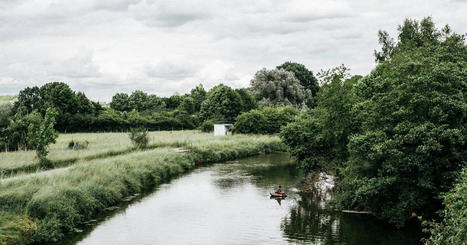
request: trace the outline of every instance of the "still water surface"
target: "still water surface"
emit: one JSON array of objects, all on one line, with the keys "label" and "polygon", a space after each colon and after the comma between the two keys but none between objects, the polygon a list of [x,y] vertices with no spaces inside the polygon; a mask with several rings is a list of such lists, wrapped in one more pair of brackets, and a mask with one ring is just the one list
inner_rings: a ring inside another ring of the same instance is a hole
[{"label": "still water surface", "polygon": [[[61,243],[86,245],[91,244],[350,244],[419,244],[419,234],[409,230],[396,230],[381,223],[366,215],[344,214],[323,210],[316,198],[300,194],[297,188],[303,176],[286,154],[275,154],[250,158],[223,164],[217,164],[201,168],[161,186],[151,194],[131,203],[102,219],[96,224],[89,227],[82,233],[69,238]],[[269,194],[279,183],[283,186],[283,190],[290,195],[284,200],[270,199]]]}]

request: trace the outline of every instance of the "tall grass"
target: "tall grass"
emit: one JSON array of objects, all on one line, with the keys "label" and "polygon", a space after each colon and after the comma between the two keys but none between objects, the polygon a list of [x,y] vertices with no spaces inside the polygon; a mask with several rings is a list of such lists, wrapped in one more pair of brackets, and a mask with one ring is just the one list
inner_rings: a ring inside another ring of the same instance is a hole
[{"label": "tall grass", "polygon": [[[50,161],[47,165],[40,164],[35,155],[35,151],[19,151],[4,153],[6,152],[0,152],[0,178],[3,176],[8,177],[14,174],[21,173],[27,173],[71,165],[82,159],[90,160],[129,153],[136,150],[133,146],[126,132],[120,133],[86,133],[60,134],[56,143],[50,146],[50,153],[48,157]],[[176,147],[183,147],[202,142],[211,141],[228,141],[230,138],[222,137],[215,137],[211,134],[197,131],[157,131],[148,133],[149,141],[148,149],[153,149],[157,147],[171,146]],[[88,149],[76,150],[69,149],[68,145],[70,141],[89,141]],[[246,139],[251,137],[240,135],[235,135],[232,139]]]},{"label": "tall grass", "polygon": [[18,220],[17,225],[0,223],[0,243],[12,244],[17,243],[46,242],[60,240],[67,232],[72,232],[83,222],[90,220],[106,208],[117,205],[127,197],[143,192],[174,176],[178,175],[203,163],[224,161],[264,153],[283,150],[283,146],[277,137],[251,137],[247,136],[210,138],[210,141],[203,141],[203,136],[194,137],[191,142],[179,135],[177,140],[163,139],[160,144],[180,142],[192,149],[192,153],[177,153],[172,149],[164,148],[132,153],[111,158],[90,160],[86,162],[82,160],[68,171],[48,177],[35,177],[7,182],[0,185],[0,220]]}]

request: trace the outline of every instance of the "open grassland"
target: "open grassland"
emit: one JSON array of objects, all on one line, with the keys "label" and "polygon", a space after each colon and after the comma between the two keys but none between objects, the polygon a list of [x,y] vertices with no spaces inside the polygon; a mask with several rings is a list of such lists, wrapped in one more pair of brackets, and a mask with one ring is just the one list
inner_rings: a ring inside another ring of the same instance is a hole
[{"label": "open grassland", "polygon": [[[7,178],[13,174],[33,172],[59,167],[67,166],[75,163],[81,159],[89,160],[129,153],[135,150],[128,137],[128,133],[75,133],[73,134],[60,134],[56,143],[50,146],[50,152],[48,158],[51,162],[46,165],[41,165],[35,157],[35,151],[26,151],[4,152],[0,153],[0,178]],[[221,137],[215,137],[211,134],[197,131],[156,131],[149,133],[150,142],[148,148],[152,149],[165,146],[192,148],[190,146],[202,144],[204,142],[218,142],[216,143],[228,142],[231,138]],[[89,144],[87,149],[77,150],[68,149],[68,143],[73,140],[82,142],[87,141]],[[231,139],[240,140],[246,140],[250,141],[254,137],[242,135],[234,135]],[[256,136],[259,137],[267,137],[265,136]]]},{"label": "open grassland", "polygon": [[6,182],[0,185],[0,244],[11,244],[55,241],[61,239],[67,233],[76,231],[83,223],[92,219],[101,212],[122,202],[129,197],[133,197],[152,188],[174,176],[181,174],[197,166],[210,162],[218,162],[270,152],[283,151],[284,147],[278,137],[268,136],[251,136],[241,135],[230,137],[214,137],[209,134],[200,134],[196,132],[181,132],[172,134],[166,132],[158,134],[160,141],[155,141],[161,144],[173,144],[181,141],[187,148],[191,149],[191,153],[178,153],[170,148],[161,148],[144,151],[138,151],[123,155],[93,160],[80,160],[67,171],[46,177],[34,177]]}]

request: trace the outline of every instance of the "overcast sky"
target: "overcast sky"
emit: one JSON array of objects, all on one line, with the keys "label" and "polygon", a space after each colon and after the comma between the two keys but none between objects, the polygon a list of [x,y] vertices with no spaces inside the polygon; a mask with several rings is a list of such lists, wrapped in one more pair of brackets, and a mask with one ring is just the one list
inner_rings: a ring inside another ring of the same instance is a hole
[{"label": "overcast sky", "polygon": [[50,81],[65,81],[75,90],[85,92],[92,100],[109,101],[116,92],[131,92],[138,89],[161,96],[170,96],[176,92],[183,94],[201,82],[207,89],[221,82],[236,88],[247,87],[255,72],[264,67],[271,69],[285,61],[294,61],[304,64],[315,73],[320,70],[344,64],[351,68],[351,73],[365,75],[374,67],[373,50],[378,48],[377,37],[378,29],[386,30],[395,36],[397,27],[406,18],[420,19],[431,15],[438,27],[449,24],[456,33],[467,33],[467,0],[387,0],[383,1],[369,0],[229,0],[61,0],[0,0],[0,94],[15,94],[27,86],[39,86]]}]

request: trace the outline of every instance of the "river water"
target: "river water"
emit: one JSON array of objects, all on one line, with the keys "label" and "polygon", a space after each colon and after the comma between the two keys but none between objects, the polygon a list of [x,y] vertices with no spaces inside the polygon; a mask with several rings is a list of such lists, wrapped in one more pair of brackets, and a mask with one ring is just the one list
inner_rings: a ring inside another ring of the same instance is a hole
[{"label": "river water", "polygon": [[[275,154],[245,159],[224,164],[217,164],[197,169],[166,184],[161,185],[152,193],[136,200],[131,201],[126,205],[100,218],[76,235],[71,236],[59,244],[78,244],[82,245],[93,244],[350,244],[419,244],[420,234],[412,230],[398,230],[377,221],[372,216],[356,214],[345,214],[325,210],[317,198],[301,194],[297,188],[303,175],[286,154]],[[282,200],[270,199],[269,194],[279,183],[289,196]]]}]

